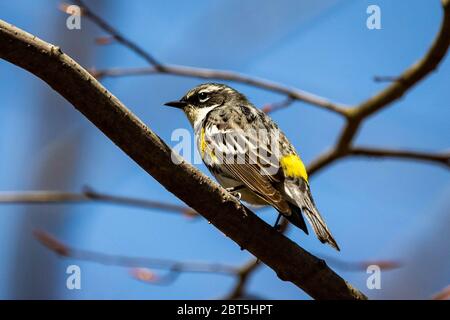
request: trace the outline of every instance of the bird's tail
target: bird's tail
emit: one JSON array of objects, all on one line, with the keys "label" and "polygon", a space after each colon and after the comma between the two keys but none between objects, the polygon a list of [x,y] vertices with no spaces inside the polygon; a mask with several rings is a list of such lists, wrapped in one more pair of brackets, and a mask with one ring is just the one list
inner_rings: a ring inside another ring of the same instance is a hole
[{"label": "bird's tail", "polygon": [[296,188],[296,195],[295,200],[298,206],[302,211],[311,225],[319,240],[323,243],[327,243],[337,250],[340,251],[339,247],[327,226],[324,220],[317,209],[311,194],[309,187],[307,183],[305,183],[305,188]]}]

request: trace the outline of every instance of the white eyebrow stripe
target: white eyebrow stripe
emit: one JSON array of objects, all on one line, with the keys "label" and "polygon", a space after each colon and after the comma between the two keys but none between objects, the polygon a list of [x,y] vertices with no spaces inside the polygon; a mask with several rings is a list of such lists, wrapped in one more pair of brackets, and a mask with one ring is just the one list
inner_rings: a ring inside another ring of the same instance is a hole
[{"label": "white eyebrow stripe", "polygon": [[214,91],[218,91],[222,89],[222,87],[217,85],[210,85],[205,88],[199,91],[199,93],[209,93]]}]

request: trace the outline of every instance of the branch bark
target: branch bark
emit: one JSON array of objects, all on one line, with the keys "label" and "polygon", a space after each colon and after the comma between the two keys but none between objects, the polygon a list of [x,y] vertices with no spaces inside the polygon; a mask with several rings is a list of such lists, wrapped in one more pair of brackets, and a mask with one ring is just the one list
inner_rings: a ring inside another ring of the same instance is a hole
[{"label": "branch bark", "polygon": [[[0,57],[30,72],[40,78],[65,98],[79,111],[140,166],[157,180],[168,190],[202,215],[225,234],[232,239],[242,248],[246,249],[274,270],[280,279],[290,281],[316,299],[367,299],[364,295],[349,284],[328,267],[324,261],[315,257],[275,230],[242,205],[232,196],[196,169],[185,162],[178,164],[173,163],[170,148],[88,72],[57,47],[0,20]],[[192,190],[196,191],[196,196],[192,197]]]}]

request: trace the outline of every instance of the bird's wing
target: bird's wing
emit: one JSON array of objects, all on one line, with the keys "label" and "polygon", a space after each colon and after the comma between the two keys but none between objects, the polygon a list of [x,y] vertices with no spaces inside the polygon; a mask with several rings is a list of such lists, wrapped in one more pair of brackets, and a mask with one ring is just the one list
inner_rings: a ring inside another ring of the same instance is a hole
[{"label": "bird's wing", "polygon": [[276,164],[277,170],[273,170],[270,163],[267,160],[255,147],[255,142],[248,132],[242,132],[232,121],[218,125],[213,123],[207,124],[203,127],[199,142],[203,160],[209,159],[210,165],[215,166],[220,166],[221,170],[227,175],[240,182],[269,204],[273,206],[282,213],[289,215],[291,211],[288,204],[281,193],[275,186],[278,181],[275,175],[278,171],[278,164]]}]

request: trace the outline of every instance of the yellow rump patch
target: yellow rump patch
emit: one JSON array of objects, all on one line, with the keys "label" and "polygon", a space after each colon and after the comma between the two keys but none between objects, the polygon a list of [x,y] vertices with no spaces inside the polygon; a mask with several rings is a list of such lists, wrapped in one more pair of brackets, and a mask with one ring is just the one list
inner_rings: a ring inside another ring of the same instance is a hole
[{"label": "yellow rump patch", "polygon": [[284,174],[288,177],[301,178],[302,178],[306,181],[308,181],[308,177],[305,166],[304,165],[302,161],[298,156],[294,154],[290,154],[290,155],[283,156],[280,160],[280,164]]}]

